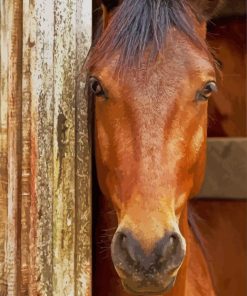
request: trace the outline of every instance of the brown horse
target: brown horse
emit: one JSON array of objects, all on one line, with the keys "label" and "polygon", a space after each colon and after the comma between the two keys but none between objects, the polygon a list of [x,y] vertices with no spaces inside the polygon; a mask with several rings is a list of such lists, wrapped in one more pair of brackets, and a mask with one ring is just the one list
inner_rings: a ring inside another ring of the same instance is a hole
[{"label": "brown horse", "polygon": [[[116,271],[122,284],[117,280],[113,270],[99,254],[96,259],[98,279],[93,296],[154,295],[177,295],[182,296],[215,295],[219,288],[213,283],[205,251],[191,229],[201,223],[193,224],[196,220],[195,207],[191,208],[190,215],[191,227],[188,222],[188,200],[199,191],[204,174],[207,127],[207,102],[213,92],[217,91],[215,63],[205,43],[206,31],[206,21],[218,10],[219,1],[194,1],[190,3],[182,0],[165,1],[159,0],[125,0],[120,3],[113,1],[104,1],[103,33],[91,53],[88,65],[90,71],[89,91],[95,100],[95,145],[97,174],[99,185],[104,197],[99,200],[102,216],[98,217],[102,227],[110,224],[111,220],[106,214],[111,202],[117,215],[117,221],[112,221],[117,227],[111,245],[111,256]],[[234,290],[229,290],[227,295],[237,295]]]}]

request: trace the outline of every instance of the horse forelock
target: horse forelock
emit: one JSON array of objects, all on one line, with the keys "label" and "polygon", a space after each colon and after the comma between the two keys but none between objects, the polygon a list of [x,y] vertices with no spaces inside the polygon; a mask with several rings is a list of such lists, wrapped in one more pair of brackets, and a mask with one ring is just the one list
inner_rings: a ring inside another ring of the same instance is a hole
[{"label": "horse forelock", "polygon": [[167,35],[170,28],[175,28],[189,37],[190,40],[198,46],[206,48],[205,44],[197,34],[195,28],[195,19],[196,13],[187,0],[124,0],[115,10],[111,19],[106,29],[101,35],[96,43],[92,48],[87,64],[89,68],[94,66],[97,63],[105,59],[111,59],[114,52],[117,53],[118,58],[117,60],[118,68],[122,69],[129,66],[137,65],[145,54],[146,61],[151,61],[157,57],[158,53],[164,48]]}]

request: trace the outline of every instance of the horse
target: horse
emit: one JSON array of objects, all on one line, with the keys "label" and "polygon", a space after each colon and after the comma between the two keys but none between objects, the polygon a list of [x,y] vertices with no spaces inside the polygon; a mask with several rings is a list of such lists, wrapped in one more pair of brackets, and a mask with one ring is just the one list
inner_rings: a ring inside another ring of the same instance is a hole
[{"label": "horse", "polygon": [[[95,262],[96,268],[96,278],[100,279],[95,285],[93,295],[97,296],[158,295],[180,296],[215,295],[219,289],[215,286],[208,263],[208,257],[200,241],[200,234],[197,230],[196,211],[200,206],[190,206],[189,200],[199,192],[204,176],[206,154],[207,116],[208,101],[217,88],[216,74],[218,70],[215,61],[206,44],[206,22],[220,9],[221,1],[145,0],[125,0],[120,2],[114,1],[103,1],[103,32],[91,51],[87,65],[89,73],[88,84],[88,92],[94,108],[94,141],[97,178],[102,195],[99,201],[100,213],[95,222],[100,228],[113,225],[114,233],[110,248],[113,265],[109,265],[97,250]],[[226,295],[241,295],[230,289]],[[211,248],[219,242],[211,241]],[[112,215],[112,206],[116,215]],[[214,209],[219,209],[216,204]],[[109,210],[110,216],[106,214]]]}]

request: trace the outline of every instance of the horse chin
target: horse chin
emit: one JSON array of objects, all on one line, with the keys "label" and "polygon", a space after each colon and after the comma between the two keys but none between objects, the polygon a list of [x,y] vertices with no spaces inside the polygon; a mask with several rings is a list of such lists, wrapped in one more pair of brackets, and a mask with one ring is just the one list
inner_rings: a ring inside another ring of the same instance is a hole
[{"label": "horse chin", "polygon": [[151,295],[161,296],[170,291],[173,287],[175,283],[176,277],[173,277],[166,282],[168,283],[164,286],[146,286],[145,288],[145,284],[142,286],[138,285],[138,287],[136,287],[136,285],[126,280],[122,280],[122,284],[126,292],[132,295],[153,296]]}]

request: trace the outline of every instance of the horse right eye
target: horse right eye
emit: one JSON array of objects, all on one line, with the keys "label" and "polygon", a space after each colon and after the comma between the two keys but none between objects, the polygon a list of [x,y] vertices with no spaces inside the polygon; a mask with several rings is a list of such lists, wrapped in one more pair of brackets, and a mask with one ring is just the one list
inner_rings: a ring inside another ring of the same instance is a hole
[{"label": "horse right eye", "polygon": [[204,101],[208,99],[211,95],[212,93],[217,91],[217,86],[215,81],[211,81],[207,82],[203,89],[197,92],[196,97],[197,100],[200,101]]},{"label": "horse right eye", "polygon": [[90,88],[92,92],[95,96],[104,97],[106,97],[104,90],[100,83],[97,79],[98,78],[92,77],[90,77],[89,80]]}]

